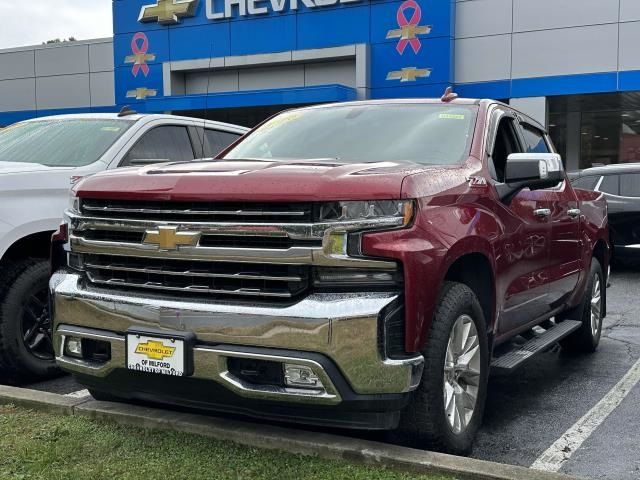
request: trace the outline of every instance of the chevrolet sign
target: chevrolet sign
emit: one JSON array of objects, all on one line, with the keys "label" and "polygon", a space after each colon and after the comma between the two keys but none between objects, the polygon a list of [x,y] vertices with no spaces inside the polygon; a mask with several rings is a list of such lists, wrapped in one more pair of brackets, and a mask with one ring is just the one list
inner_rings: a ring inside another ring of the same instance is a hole
[{"label": "chevrolet sign", "polygon": [[302,6],[311,9],[342,4],[355,3],[363,0],[220,0],[220,4],[224,5],[223,9],[216,11],[214,0],[206,0],[206,15],[209,20],[218,20],[233,17],[236,10],[237,16],[258,15],[267,14],[271,12],[282,12],[286,10],[297,10]]}]

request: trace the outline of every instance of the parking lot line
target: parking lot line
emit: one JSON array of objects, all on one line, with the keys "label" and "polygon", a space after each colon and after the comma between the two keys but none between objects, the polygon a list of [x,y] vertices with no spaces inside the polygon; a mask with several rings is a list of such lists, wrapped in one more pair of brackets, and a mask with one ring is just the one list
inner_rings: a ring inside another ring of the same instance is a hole
[{"label": "parking lot line", "polygon": [[562,466],[582,444],[597,428],[619,405],[640,380],[640,360],[638,360],[623,377],[598,403],[581,418],[555,442],[531,465],[532,469],[555,472],[559,471]]},{"label": "parking lot line", "polygon": [[65,396],[75,398],[82,398],[90,396],[90,392],[86,389],[82,389],[84,390],[81,390],[65,394]]}]

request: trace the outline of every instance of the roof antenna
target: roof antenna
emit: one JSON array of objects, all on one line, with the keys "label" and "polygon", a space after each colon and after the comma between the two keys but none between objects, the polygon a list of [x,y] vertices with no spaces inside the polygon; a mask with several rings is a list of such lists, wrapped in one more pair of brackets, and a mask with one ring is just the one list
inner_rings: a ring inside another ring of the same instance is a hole
[{"label": "roof antenna", "polygon": [[137,114],[138,113],[134,110],[133,110],[127,105],[122,108],[118,115],[118,117],[124,117]]},{"label": "roof antenna", "polygon": [[458,94],[453,92],[453,88],[450,86],[448,86],[445,91],[444,95],[441,97],[441,101],[445,103],[448,103],[458,98]]}]

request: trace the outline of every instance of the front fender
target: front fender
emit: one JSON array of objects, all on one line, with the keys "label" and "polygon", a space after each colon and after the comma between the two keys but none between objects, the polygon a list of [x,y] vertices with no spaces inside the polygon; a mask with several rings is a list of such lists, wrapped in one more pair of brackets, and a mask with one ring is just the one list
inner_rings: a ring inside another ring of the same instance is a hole
[{"label": "front fender", "polygon": [[59,226],[62,218],[45,218],[23,224],[17,227],[13,227],[0,221],[0,259],[4,258],[6,253],[10,247],[20,240],[31,235],[49,231],[54,232]]},{"label": "front fender", "polygon": [[456,261],[465,255],[480,254],[487,258],[494,272],[495,264],[492,242],[497,238],[501,229],[491,211],[478,204],[468,204],[420,208],[411,228],[387,232],[367,234],[363,236],[362,250],[364,254],[379,257],[393,258],[402,264],[404,275],[405,303],[405,348],[407,352],[420,352],[425,345],[431,325],[434,312],[444,280],[449,269]]}]

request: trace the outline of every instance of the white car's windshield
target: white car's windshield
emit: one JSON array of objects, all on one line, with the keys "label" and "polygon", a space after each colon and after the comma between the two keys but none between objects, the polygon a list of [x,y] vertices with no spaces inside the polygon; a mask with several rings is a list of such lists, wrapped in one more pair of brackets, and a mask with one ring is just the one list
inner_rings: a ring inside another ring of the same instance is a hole
[{"label": "white car's windshield", "polygon": [[425,164],[454,164],[462,162],[468,154],[478,107],[457,105],[403,104],[393,104],[332,106],[288,111],[273,118],[247,137],[226,155],[224,159],[334,159],[349,163],[398,161]]},{"label": "white car's windshield", "polygon": [[98,160],[107,150],[134,122],[127,120],[105,119],[58,119],[19,123],[0,131],[0,162],[10,162],[40,164],[52,167],[76,167],[88,165]]}]

